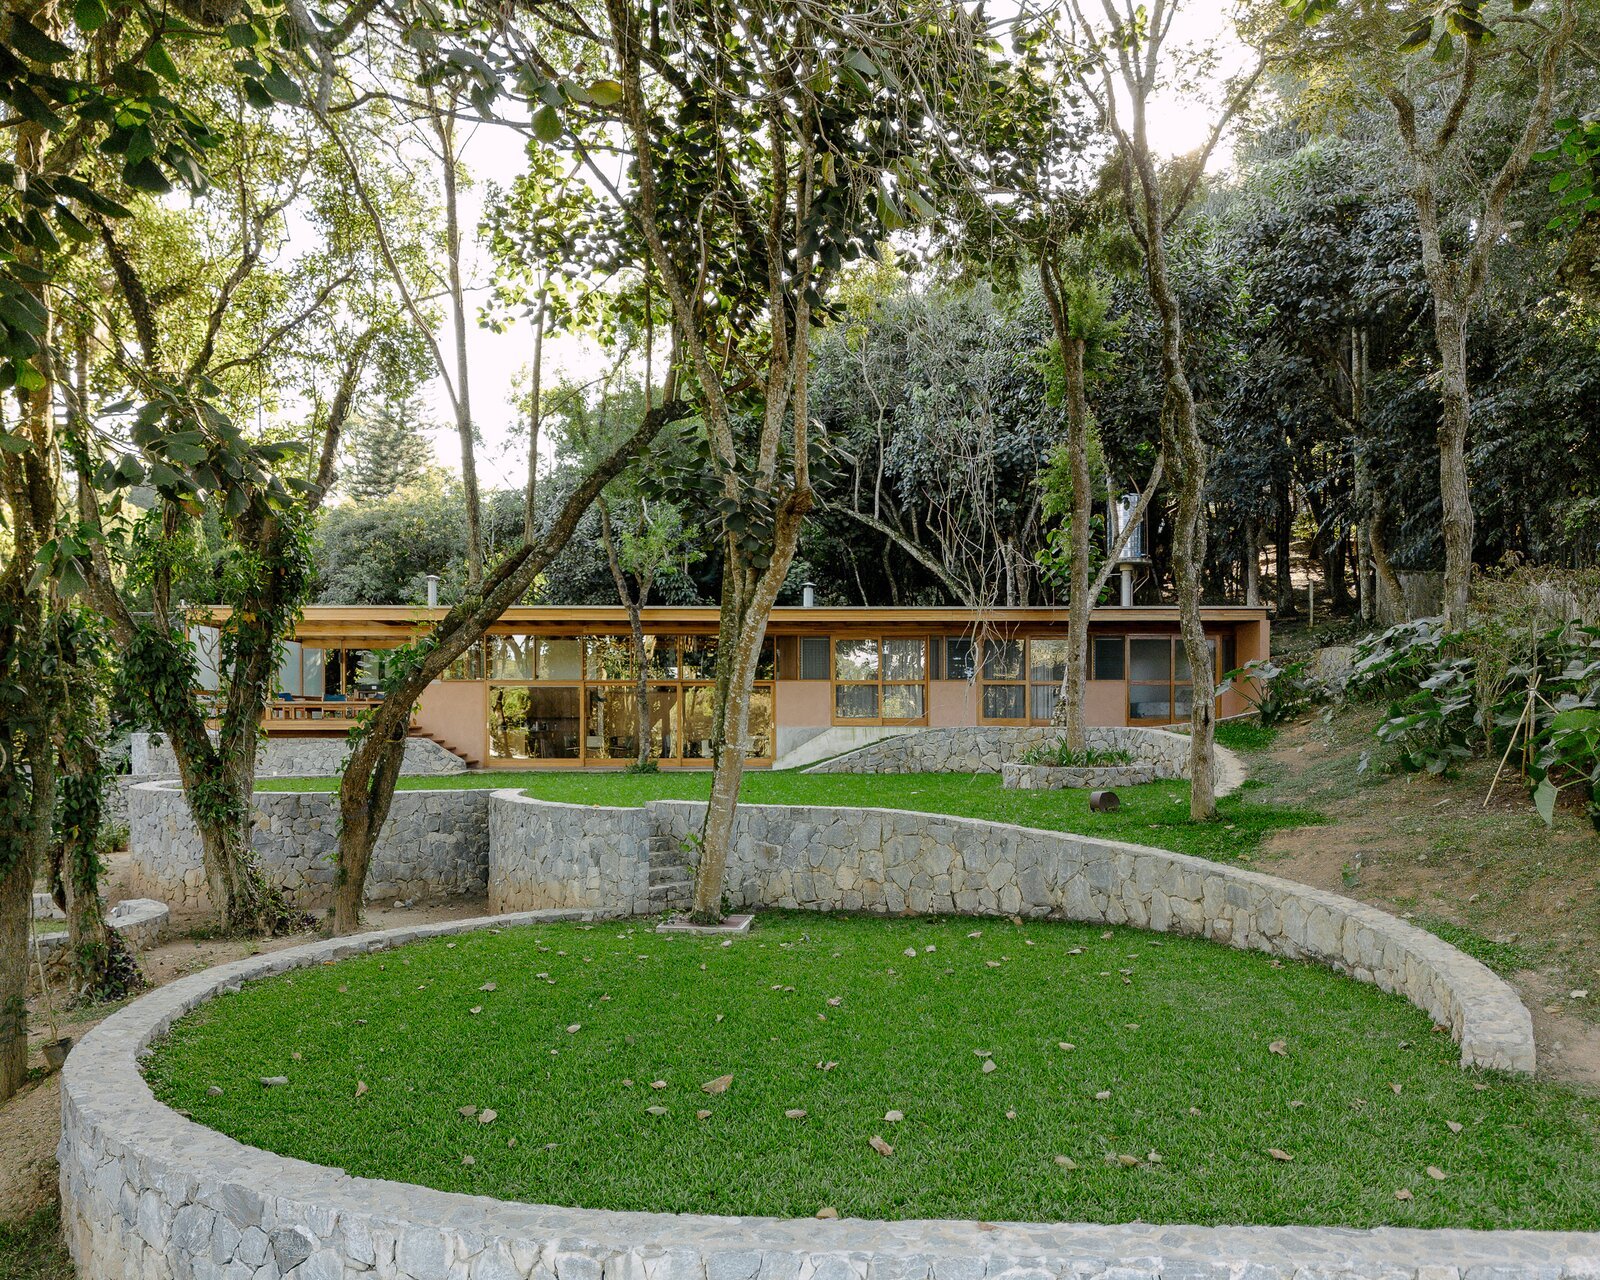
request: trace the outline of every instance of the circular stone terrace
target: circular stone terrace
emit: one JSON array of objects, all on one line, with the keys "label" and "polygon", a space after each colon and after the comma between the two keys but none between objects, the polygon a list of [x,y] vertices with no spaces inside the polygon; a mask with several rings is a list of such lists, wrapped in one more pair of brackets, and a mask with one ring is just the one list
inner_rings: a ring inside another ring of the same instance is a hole
[{"label": "circular stone terrace", "polygon": [[367,1274],[410,1280],[879,1280],[1155,1280],[1162,1277],[1215,1280],[1315,1280],[1334,1276],[1378,1280],[1591,1280],[1600,1273],[1600,1233],[1151,1225],[997,1224],[967,1221],[893,1221],[736,1218],[563,1208],[503,1201],[369,1179],[258,1150],[195,1123],[157,1101],[140,1072],[140,1059],[175,1022],[212,997],[255,979],[417,941],[491,927],[593,919],[593,912],[545,911],[394,930],[314,943],[208,970],[160,989],[104,1021],[69,1058],[63,1073],[63,1135],[59,1152],[66,1234],[83,1280],[131,1277],[227,1277],[239,1280],[347,1280]]}]

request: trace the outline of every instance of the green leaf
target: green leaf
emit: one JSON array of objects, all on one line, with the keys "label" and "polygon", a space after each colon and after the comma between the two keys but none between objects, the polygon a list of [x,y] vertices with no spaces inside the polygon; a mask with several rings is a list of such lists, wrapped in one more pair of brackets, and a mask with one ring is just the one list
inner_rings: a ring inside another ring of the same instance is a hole
[{"label": "green leaf", "polygon": [[161,41],[157,40],[147,50],[144,59],[146,65],[155,73],[171,83],[179,83],[181,79],[179,71]]},{"label": "green leaf", "polygon": [[240,22],[227,24],[224,29],[225,36],[230,46],[236,48],[250,48],[257,44],[260,38],[254,26],[247,22]]},{"label": "green leaf", "polygon": [[1559,790],[1551,783],[1549,777],[1540,779],[1533,796],[1533,801],[1537,812],[1547,826],[1553,826],[1554,809]]},{"label": "green leaf", "polygon": [[532,123],[535,134],[542,142],[554,143],[562,136],[563,128],[560,114],[548,104],[535,113]]},{"label": "green leaf", "polygon": [[1419,23],[1408,32],[1402,39],[1398,47],[1400,52],[1407,53],[1415,52],[1425,46],[1432,37],[1433,23],[1431,18]]},{"label": "green leaf", "polygon": [[81,32],[88,33],[93,32],[107,20],[107,14],[101,0],[76,0],[74,7],[74,21]]},{"label": "green leaf", "polygon": [[70,58],[72,54],[71,49],[47,34],[20,14],[12,13],[6,37],[13,49],[24,57],[34,61],[49,64],[60,62]]},{"label": "green leaf", "polygon": [[594,80],[587,88],[593,101],[601,107],[611,107],[621,102],[624,96],[624,88],[619,82],[609,79]]},{"label": "green leaf", "polygon": [[303,95],[299,87],[275,61],[271,65],[267,75],[262,82],[263,87],[273,98],[288,105],[299,105],[303,100]]},{"label": "green leaf", "polygon": [[28,452],[32,447],[31,442],[24,437],[8,433],[0,432],[0,451],[18,454]]},{"label": "green leaf", "polygon": [[147,158],[138,162],[125,165],[122,174],[123,181],[133,189],[154,194],[165,194],[171,190],[171,184],[155,163]]}]

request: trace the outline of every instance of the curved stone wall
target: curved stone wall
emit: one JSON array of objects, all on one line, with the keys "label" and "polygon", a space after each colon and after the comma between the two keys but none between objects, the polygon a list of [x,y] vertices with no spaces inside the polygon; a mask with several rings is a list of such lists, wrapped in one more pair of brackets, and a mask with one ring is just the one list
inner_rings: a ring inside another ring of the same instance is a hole
[{"label": "curved stone wall", "polygon": [[[1536,1063],[1531,1018],[1513,990],[1488,968],[1430,933],[1370,906],[1295,882],[1165,850],[975,819],[897,810],[741,805],[725,876],[725,896],[735,909],[778,908],[932,914],[997,914],[1100,922],[1191,934],[1292,958],[1310,958],[1408,999],[1451,1030],[1465,1064],[1531,1073]],[[704,804],[657,800],[635,810],[552,804],[503,790],[494,794],[489,876],[497,901],[593,906],[621,913],[636,909],[631,893],[660,852],[685,846],[703,827]],[[587,846],[605,851],[619,887],[607,906],[586,897],[561,901],[573,833],[581,828]]]},{"label": "curved stone wall", "polygon": [[489,809],[488,897],[490,910],[495,913],[553,908],[587,908],[617,914],[649,914],[653,905],[650,899],[651,816],[648,809],[548,804],[529,799],[516,789],[495,791]]},{"label": "curved stone wall", "polygon": [[1020,763],[1005,761],[1001,767],[1002,786],[1007,789],[1036,790],[1109,788],[1142,785],[1158,779],[1156,766],[1149,764],[1074,766]]},{"label": "curved stone wall", "polygon": [[[165,903],[145,898],[119,900],[105,912],[107,927],[117,933],[131,952],[137,954],[158,942],[165,930],[169,917],[169,909]],[[35,934],[30,937],[29,982],[36,989],[41,965],[49,983],[66,982],[70,973],[70,934],[64,931]],[[34,914],[36,918],[65,919],[48,894],[35,893]]]},{"label": "curved stone wall", "polygon": [[[1046,726],[961,726],[923,730],[881,740],[808,768],[807,773],[995,773],[1033,747],[1052,747],[1062,740],[1064,730]],[[1100,726],[1086,730],[1086,743],[1091,749],[1125,751],[1135,763],[1153,766],[1155,778],[1179,779],[1188,777],[1188,736],[1164,730],[1138,727]],[[1246,772],[1237,754],[1219,746],[1215,748],[1214,783],[1218,796],[1230,794],[1245,780]]]},{"label": "curved stone wall", "polygon": [[[480,788],[431,791],[397,791],[374,851],[366,889],[367,900],[408,899],[422,901],[483,894],[487,878],[489,792]],[[329,903],[336,872],[338,798],[334,792],[257,792],[253,795],[252,845],[266,879],[283,890],[293,906],[308,911]],[[137,892],[183,910],[205,910],[209,905],[199,834],[178,783],[153,781],[129,788],[129,840],[132,884]]]},{"label": "curved stone wall", "polygon": [[138,1056],[177,1019],[211,996],[247,980],[431,936],[555,918],[590,918],[588,913],[548,912],[396,930],[306,945],[210,969],[161,988],[103,1021],[68,1058],[62,1073],[63,1132],[58,1150],[64,1232],[81,1280],[359,1280],[835,1280],[1441,1280],[1592,1280],[1600,1271],[1600,1234],[1442,1230],[1039,1224],[743,1218],[594,1211],[505,1202],[362,1178],[248,1148],[157,1103],[138,1070]]},{"label": "curved stone wall", "polygon": [[[329,738],[282,736],[266,738],[258,747],[257,776],[336,776],[342,772],[342,762],[349,752],[349,742],[344,735]],[[431,739],[410,735],[405,741],[401,771],[402,776],[458,774],[467,771],[467,761]],[[178,777],[177,760],[165,736],[159,733],[134,733],[130,743],[130,773],[148,778]],[[218,737],[217,731],[210,731],[214,743]]]}]

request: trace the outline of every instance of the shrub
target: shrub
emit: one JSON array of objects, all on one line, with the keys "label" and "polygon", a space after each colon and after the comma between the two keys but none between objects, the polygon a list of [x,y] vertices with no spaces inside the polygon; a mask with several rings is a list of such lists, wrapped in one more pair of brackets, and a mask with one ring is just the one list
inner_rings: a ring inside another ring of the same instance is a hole
[{"label": "shrub", "polygon": [[1064,739],[1050,743],[1040,744],[1023,751],[1018,761],[1023,764],[1082,768],[1125,765],[1134,763],[1131,754],[1124,750],[1089,748],[1078,750],[1070,749]]},{"label": "shrub", "polygon": [[1309,665],[1305,660],[1280,665],[1268,660],[1255,660],[1225,674],[1219,693],[1234,689],[1253,707],[1263,727],[1272,727],[1289,721],[1318,701],[1326,700],[1327,692],[1321,683],[1309,674]]}]

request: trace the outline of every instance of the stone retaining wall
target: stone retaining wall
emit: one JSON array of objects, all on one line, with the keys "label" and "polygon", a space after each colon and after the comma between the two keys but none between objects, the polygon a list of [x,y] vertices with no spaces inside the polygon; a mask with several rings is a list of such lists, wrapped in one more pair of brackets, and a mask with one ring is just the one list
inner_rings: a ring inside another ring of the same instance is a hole
[{"label": "stone retaining wall", "polygon": [[[366,890],[367,900],[407,899],[423,901],[483,894],[487,880],[489,791],[481,788],[432,791],[397,791],[374,850]],[[334,792],[255,792],[252,844],[266,879],[284,890],[293,905],[306,911],[328,905],[336,873],[338,798]],[[136,891],[186,911],[209,909],[199,834],[178,784],[154,781],[129,789],[129,811],[131,879]]]},{"label": "stone retaining wall", "polygon": [[[1063,739],[1064,730],[1047,726],[959,726],[924,730],[878,741],[806,769],[807,773],[997,773],[1007,761],[1017,761],[1028,749],[1055,746]],[[1137,763],[1152,766],[1155,778],[1179,779],[1188,777],[1189,737],[1171,731],[1139,727],[1101,726],[1086,730],[1086,744],[1090,749],[1124,751]],[[1230,794],[1243,782],[1247,773],[1236,754],[1219,746],[1215,749],[1214,782],[1218,796]]]},{"label": "stone retaining wall", "polygon": [[1600,1233],[1151,1225],[1097,1225],[743,1218],[593,1211],[506,1202],[369,1179],[248,1148],[156,1102],[138,1069],[138,1056],[178,1018],[215,994],[257,978],[425,937],[554,918],[587,918],[588,913],[538,913],[413,928],[312,943],[206,970],[161,988],[106,1019],[69,1055],[62,1074],[62,1135],[58,1151],[64,1232],[81,1280],[716,1280],[1325,1280],[1590,1280],[1600,1273]]},{"label": "stone retaining wall", "polygon": [[490,910],[497,913],[552,908],[589,908],[617,914],[648,914],[651,910],[649,875],[650,812],[644,808],[607,808],[543,803],[524,796],[518,789],[494,791],[489,810],[489,849],[488,892]]},{"label": "stone retaining wall", "polygon": [[[1312,959],[1401,995],[1452,1031],[1464,1064],[1531,1072],[1536,1064],[1531,1019],[1512,989],[1483,965],[1431,934],[1376,908],[1294,882],[1164,850],[986,821],[898,810],[742,805],[737,814],[723,891],[734,909],[776,908],[930,914],[999,914],[1098,922],[1185,933],[1292,958]],[[586,841],[612,852],[620,885],[635,885],[652,838],[681,843],[701,831],[705,805],[686,801],[653,801],[640,811],[554,804],[500,791],[493,807],[515,809],[520,818],[491,825],[490,876],[500,902],[529,901],[559,891],[559,881],[523,883],[525,868],[566,866],[561,848],[580,823]],[[620,891],[606,909],[620,914],[636,908]],[[552,842],[556,848],[529,848],[532,841]]]},{"label": "stone retaining wall", "polygon": [[[136,954],[154,945],[164,933],[169,917],[169,909],[165,903],[146,898],[122,899],[106,911],[107,926],[119,935],[130,951]],[[33,989],[37,989],[39,967],[42,962],[46,978],[52,985],[68,982],[71,962],[69,932],[63,931],[30,935],[29,980]],[[46,894],[35,894],[35,918],[64,918]],[[41,910],[38,903],[43,897],[50,910]]]},{"label": "stone retaining wall", "polygon": [[[350,746],[343,735],[329,738],[301,737],[269,737],[258,746],[257,776],[309,777],[338,775]],[[407,776],[430,776],[466,772],[467,762],[433,740],[412,736],[406,739],[401,774]],[[178,776],[177,760],[164,735],[157,733],[136,733],[131,736],[130,774],[144,778],[173,778]]]},{"label": "stone retaining wall", "polygon": [[1007,789],[1039,790],[1112,788],[1142,785],[1157,780],[1157,768],[1151,764],[1071,766],[1017,763],[1008,761],[1001,765],[1002,786]]}]

